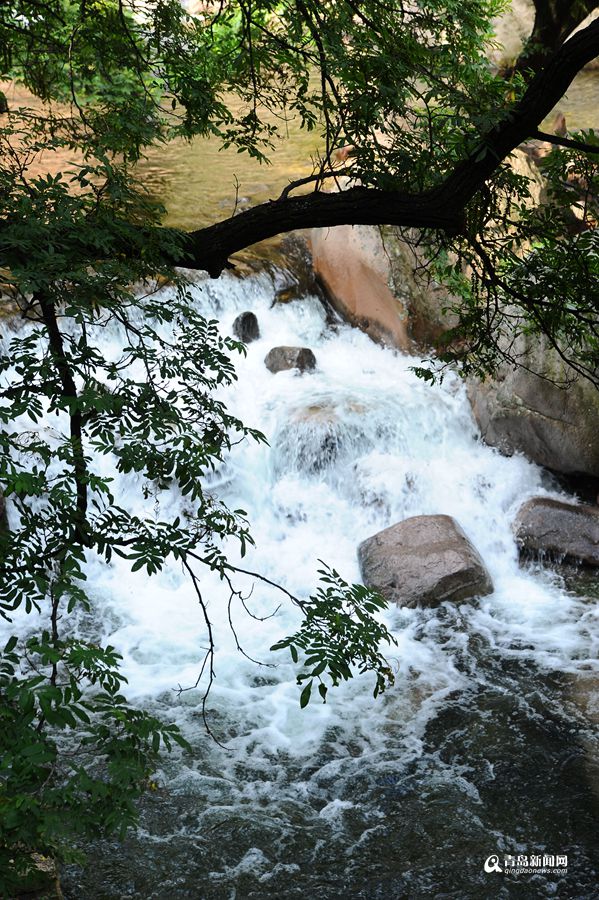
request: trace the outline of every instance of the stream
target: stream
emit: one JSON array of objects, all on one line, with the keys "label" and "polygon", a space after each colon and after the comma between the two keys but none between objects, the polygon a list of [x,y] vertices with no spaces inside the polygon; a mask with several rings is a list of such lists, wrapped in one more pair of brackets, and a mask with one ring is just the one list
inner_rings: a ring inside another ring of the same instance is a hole
[{"label": "stream", "polygon": [[[66,900],[339,900],[401,900],[405,898],[592,898],[598,895],[599,717],[599,591],[595,577],[519,562],[511,525],[521,504],[532,495],[563,496],[550,476],[518,454],[508,459],[481,442],[462,383],[454,376],[435,386],[424,384],[410,369],[421,361],[375,345],[364,333],[330,320],[318,296],[304,295],[283,305],[274,299],[296,276],[280,264],[242,278],[227,272],[214,282],[199,274],[191,288],[197,307],[229,334],[236,314],[249,309],[257,314],[262,335],[236,363],[238,384],[222,393],[231,412],[267,435],[269,446],[246,442],[236,447],[210,486],[230,507],[246,509],[256,544],[242,563],[305,598],[316,588],[322,559],[350,582],[361,580],[355,551],[362,540],[409,515],[447,514],[456,518],[485,561],[496,590],[482,599],[425,610],[390,608],[383,617],[399,643],[389,653],[395,685],[374,701],[372,676],[358,676],[300,711],[296,671],[287,652],[271,654],[268,647],[298,628],[298,613],[276,590],[242,575],[235,579],[247,600],[233,607],[235,625],[248,658],[239,653],[227,619],[228,593],[213,573],[200,573],[215,631],[217,676],[209,700],[209,722],[220,744],[207,736],[201,714],[202,688],[177,693],[196,682],[206,641],[205,625],[191,585],[175,563],[150,580],[115,557],[110,565],[90,561],[88,575],[96,610],[76,620],[80,633],[113,645],[123,654],[128,698],[178,724],[194,750],[167,755],[143,803],[140,828],[122,843],[103,840],[86,844],[87,866],[66,866],[60,875]],[[309,175],[318,140],[295,135],[272,171],[201,141],[158,148],[140,167],[146,184],[166,204],[173,227],[197,227],[232,213],[236,195],[240,208],[276,196],[290,179]],[[485,872],[485,859],[506,854],[567,856],[568,866],[549,874]],[[596,74],[584,72],[570,92],[565,109],[571,128],[596,125]],[[268,372],[263,363],[267,351],[280,344],[310,346],[317,358],[314,373]],[[177,514],[185,502],[174,492],[157,501],[113,471],[115,494],[122,490],[140,516]],[[108,353],[121,336],[108,328],[101,338]]]},{"label": "stream", "polygon": [[[209,721],[223,748],[205,734],[200,707],[201,691],[175,692],[195,682],[207,633],[192,588],[176,564],[149,580],[116,558],[110,566],[91,562],[89,576],[97,599],[95,619],[82,617],[78,628],[116,646],[123,655],[129,697],[179,724],[194,749],[167,757],[143,806],[141,828],[122,844],[103,840],[86,847],[88,866],[66,868],[61,877],[66,900],[261,898],[382,898],[597,897],[598,711],[592,699],[597,686],[599,627],[596,599],[574,590],[552,570],[519,564],[511,527],[518,506],[530,495],[560,493],[543,471],[520,456],[506,458],[480,442],[462,383],[452,376],[440,386],[425,385],[409,369],[420,361],[377,346],[362,333],[342,324],[331,327],[319,298],[310,295],[286,304],[274,304],[276,292],[288,285],[291,273],[274,269],[241,279],[227,273],[215,282],[199,276],[192,289],[199,309],[229,333],[236,314],[250,308],[257,314],[262,335],[236,364],[240,382],[223,393],[232,412],[267,435],[270,446],[239,444],[212,486],[231,507],[246,509],[257,546],[242,563],[305,597],[315,588],[320,559],[335,567],[348,582],[360,580],[355,550],[362,539],[410,515],[444,513],[455,517],[483,556],[496,588],[490,597],[431,610],[389,609],[384,618],[399,643],[389,653],[396,684],[377,700],[372,697],[373,677],[359,676],[300,711],[295,669],[287,653],[270,654],[268,647],[297,628],[297,611],[271,588],[238,575],[251,617],[240,604],[232,610],[244,652],[269,666],[260,666],[239,654],[226,617],[228,593],[212,573],[202,573],[202,587],[216,631],[216,681],[209,700]],[[491,854],[567,854],[568,868],[555,874],[487,874],[482,865]],[[315,373],[269,373],[262,360],[270,348],[279,344],[309,345],[318,359]],[[126,490],[141,514],[151,514],[153,499],[144,504],[115,472],[115,490]],[[153,509],[157,517],[182,502],[174,494]],[[103,339],[118,342],[116,330]]]}]

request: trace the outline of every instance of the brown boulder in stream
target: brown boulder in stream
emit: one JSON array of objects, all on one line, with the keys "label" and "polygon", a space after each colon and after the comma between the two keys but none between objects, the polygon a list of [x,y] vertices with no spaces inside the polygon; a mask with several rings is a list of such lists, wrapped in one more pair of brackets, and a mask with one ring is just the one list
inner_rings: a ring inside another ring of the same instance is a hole
[{"label": "brown boulder in stream", "polygon": [[577,505],[550,498],[536,497],[526,502],[519,510],[515,524],[516,540],[522,552],[536,554],[546,554],[560,560],[570,559],[582,562],[588,565],[599,566],[599,508],[585,505]]},{"label": "brown boulder in stream", "polygon": [[493,584],[480,556],[457,522],[448,515],[429,515],[412,517],[381,531],[359,545],[358,555],[363,581],[367,586],[375,588],[388,600],[403,606],[420,606],[435,607],[445,600],[459,601],[492,593]]}]

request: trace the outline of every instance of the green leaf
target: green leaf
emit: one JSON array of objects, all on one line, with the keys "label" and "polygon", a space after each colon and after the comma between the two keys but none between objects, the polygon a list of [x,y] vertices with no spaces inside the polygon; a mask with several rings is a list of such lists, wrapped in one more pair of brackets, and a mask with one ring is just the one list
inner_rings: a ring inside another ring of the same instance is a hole
[{"label": "green leaf", "polygon": [[12,652],[16,646],[18,642],[18,638],[14,635],[9,638],[4,648],[4,654],[8,654]]},{"label": "green leaf", "polygon": [[311,693],[312,687],[313,682],[311,681],[306,684],[301,693],[300,698],[300,708],[305,708],[308,704],[310,700]]}]

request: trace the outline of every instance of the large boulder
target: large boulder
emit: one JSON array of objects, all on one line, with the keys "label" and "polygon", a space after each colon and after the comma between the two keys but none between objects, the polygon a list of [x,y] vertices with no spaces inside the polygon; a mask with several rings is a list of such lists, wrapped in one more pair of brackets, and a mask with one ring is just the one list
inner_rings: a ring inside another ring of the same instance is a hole
[{"label": "large boulder", "polygon": [[492,593],[493,584],[480,556],[457,522],[448,515],[429,515],[412,517],[383,530],[361,543],[358,549],[358,556],[364,584],[376,589],[388,600],[403,606],[424,606],[433,607],[446,600],[459,601]]},{"label": "large boulder", "polygon": [[247,344],[260,338],[260,332],[257,317],[252,311],[246,311],[238,315],[233,323],[232,330],[234,335],[241,341]]},{"label": "large boulder", "polygon": [[494,26],[495,36],[498,46],[491,49],[490,55],[491,61],[500,66],[513,64],[520,53],[526,40],[531,33],[534,24],[535,12],[532,0],[512,0],[512,2],[502,15],[494,20]]},{"label": "large boulder", "polygon": [[[430,278],[423,249],[418,246],[417,235],[388,226],[339,227],[311,231],[311,238],[315,269],[329,291],[338,311],[350,322],[362,328],[373,338],[399,348],[426,352],[445,347],[458,320],[452,308],[456,302],[447,289]],[[599,391],[583,378],[573,381],[573,373],[549,344],[538,336],[530,337],[507,334],[500,341],[507,354],[521,364],[519,368],[506,364],[501,365],[495,375],[482,382],[473,378],[469,380],[469,397],[484,441],[504,453],[523,452],[533,461],[558,473],[570,476],[599,477]],[[542,205],[545,188],[540,172],[530,155],[518,149],[512,154],[511,165],[516,173],[527,178],[533,207]]]},{"label": "large boulder", "polygon": [[297,369],[301,372],[312,370],[316,367],[316,359],[313,352],[309,348],[288,346],[280,346],[271,349],[264,360],[266,366],[271,372],[276,373],[284,370]]},{"label": "large boulder", "polygon": [[404,350],[409,349],[410,345],[407,329],[407,313],[402,301],[394,294],[390,280],[390,267],[386,249],[379,227],[366,225],[350,226],[343,225],[332,228],[313,229],[310,233],[310,240],[314,269],[336,311],[348,322],[364,331],[375,341],[384,345]]},{"label": "large boulder", "polygon": [[572,380],[572,375],[555,351],[540,337],[523,342],[520,338],[514,348],[525,367],[513,368],[506,365],[501,366],[495,376],[484,381],[471,380],[468,387],[472,408],[484,441],[507,455],[519,450],[539,464],[561,473],[599,477],[599,390],[585,379]]},{"label": "large boulder", "polygon": [[519,510],[514,526],[517,543],[524,553],[545,554],[554,559],[579,561],[592,566],[599,566],[599,507],[572,504],[549,498],[537,497],[526,502]]},{"label": "large boulder", "polygon": [[[427,261],[418,230],[398,229],[392,226],[357,225],[315,229],[310,232],[310,242],[315,272],[327,291],[332,305],[345,320],[364,331],[378,343],[411,352],[423,350],[427,353],[444,342],[445,335],[458,321],[451,308],[455,300],[445,287],[435,282],[427,268]],[[516,173],[528,179],[532,205],[538,205],[543,189],[543,183],[538,169],[527,153],[517,149],[510,157],[510,164]]]}]

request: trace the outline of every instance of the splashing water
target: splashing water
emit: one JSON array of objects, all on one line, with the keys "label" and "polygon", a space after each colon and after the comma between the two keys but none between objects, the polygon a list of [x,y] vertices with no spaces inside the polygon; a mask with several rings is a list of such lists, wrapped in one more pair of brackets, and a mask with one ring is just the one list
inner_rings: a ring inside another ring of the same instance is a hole
[{"label": "splashing water", "polygon": [[[239,653],[227,619],[228,593],[215,575],[202,572],[202,589],[215,630],[217,678],[210,697],[211,725],[228,749],[216,745],[204,732],[200,709],[201,689],[177,695],[176,687],[194,685],[206,642],[205,625],[192,588],[176,564],[149,580],[116,558],[112,564],[89,563],[96,619],[78,623],[122,652],[129,697],[178,722],[195,751],[165,760],[157,791],[144,802],[141,830],[122,845],[101,842],[88,846],[88,869],[68,868],[63,878],[66,898],[356,898],[533,896],[591,896],[596,881],[593,820],[597,801],[597,738],[588,701],[596,682],[599,616],[589,601],[566,590],[557,575],[537,567],[520,568],[510,525],[520,504],[530,495],[551,492],[540,469],[519,456],[506,459],[480,442],[462,383],[449,376],[441,386],[426,386],[409,369],[420,361],[374,345],[363,333],[344,326],[329,328],[317,297],[273,306],[279,274],[197,281],[193,288],[201,312],[219,318],[226,334],[238,312],[251,308],[258,316],[262,336],[236,364],[239,382],[224,394],[230,411],[266,434],[270,447],[247,442],[236,447],[209,487],[232,507],[246,509],[257,546],[242,563],[301,596],[315,589],[320,559],[335,567],[348,582],[361,580],[355,550],[362,539],[410,515],[444,513],[455,517],[483,556],[496,590],[484,599],[427,610],[389,609],[385,620],[399,642],[389,654],[396,673],[395,686],[376,702],[372,699],[373,677],[359,676],[301,712],[294,666],[285,654],[270,654],[268,647],[297,628],[299,614],[272,589],[241,575],[235,579],[254,618],[240,604],[232,610],[243,651],[268,665],[258,666]],[[570,854],[568,875],[503,877],[482,871],[490,853],[532,853],[545,850]],[[262,362],[270,347],[285,344],[309,346],[318,358],[315,373],[270,373]],[[125,491],[140,515],[148,515],[147,503],[114,471],[114,492]],[[181,501],[175,495],[156,501],[155,516],[164,518]]]}]

